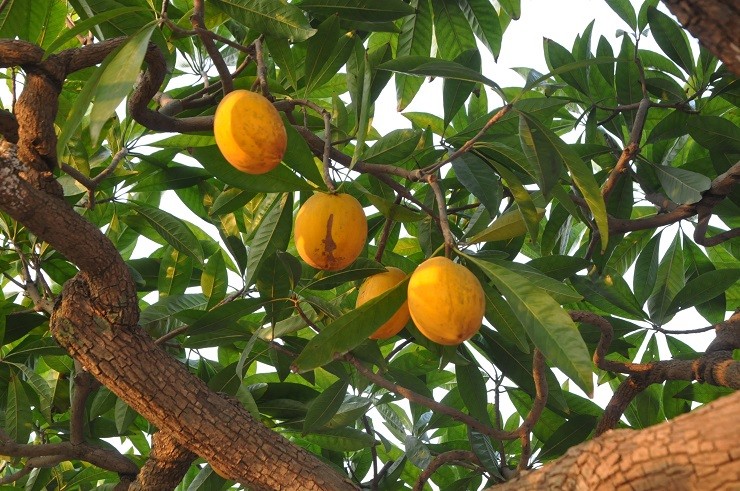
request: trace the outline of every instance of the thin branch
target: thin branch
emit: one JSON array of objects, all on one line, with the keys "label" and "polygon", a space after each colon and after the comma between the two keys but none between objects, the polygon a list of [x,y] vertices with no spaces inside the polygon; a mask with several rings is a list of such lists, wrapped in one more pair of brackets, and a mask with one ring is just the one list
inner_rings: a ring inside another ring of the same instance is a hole
[{"label": "thin branch", "polygon": [[541,416],[546,404],[548,396],[548,388],[546,380],[545,362],[544,357],[540,350],[535,348],[533,358],[533,377],[535,385],[535,397],[532,408],[517,431],[519,432],[522,445],[522,452],[518,467],[519,472],[529,467],[529,458],[531,454],[531,448],[530,433]]},{"label": "thin branch", "polygon": [[445,198],[438,183],[435,175],[428,175],[426,179],[433,191],[437,202],[439,218],[439,225],[443,234],[445,242],[445,257],[449,257],[455,245],[455,241],[450,229],[447,215]]},{"label": "thin branch", "polygon": [[426,483],[437,470],[444,465],[465,462],[465,463],[470,462],[480,466],[480,461],[475,453],[471,451],[461,450],[454,450],[442,453],[436,456],[424,470],[420,474],[413,488],[413,491],[422,491]]},{"label": "thin branch", "polygon": [[212,37],[202,32],[206,29],[204,21],[204,0],[193,0],[193,8],[194,12],[191,18],[191,22],[196,29],[201,40],[217,70],[222,81],[224,94],[230,93],[233,89],[233,82],[228,68],[220,52],[216,46]]},{"label": "thin branch", "polygon": [[446,164],[451,162],[470,150],[477,141],[484,136],[487,131],[505,115],[506,115],[512,107],[512,104],[507,104],[494,114],[484,125],[480,131],[458,149],[443,160],[418,171],[416,180],[420,180],[425,175],[433,174],[443,166]]},{"label": "thin branch", "polygon": [[[395,222],[389,215],[385,220],[382,232],[377,243],[377,249],[375,257],[375,261],[381,262],[387,243],[389,236]],[[397,195],[393,203],[399,205],[401,201],[401,197]]]},{"label": "thin branch", "polygon": [[74,445],[79,445],[85,442],[84,436],[85,416],[86,403],[90,394],[101,385],[91,374],[85,370],[79,362],[75,360],[75,369],[76,373],[73,380],[73,394],[71,403],[70,430],[70,442]]},{"label": "thin branch", "polygon": [[[371,481],[371,491],[378,491],[378,464],[377,466],[378,459],[377,450],[375,444],[370,446],[372,462],[373,474],[373,478]],[[366,433],[372,438],[375,439],[372,427],[369,419],[366,414],[361,417]]]}]

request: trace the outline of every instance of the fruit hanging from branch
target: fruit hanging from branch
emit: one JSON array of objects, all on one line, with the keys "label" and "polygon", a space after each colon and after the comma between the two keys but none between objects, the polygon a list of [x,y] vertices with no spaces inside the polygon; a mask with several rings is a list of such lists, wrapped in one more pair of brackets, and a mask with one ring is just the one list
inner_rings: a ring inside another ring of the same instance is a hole
[{"label": "fruit hanging from branch", "polygon": [[235,90],[226,95],[217,107],[214,119],[214,134],[217,145],[226,160],[237,169],[248,174],[262,174],[270,171],[280,164],[286,149],[287,141],[286,130],[278,112],[268,99],[257,93],[246,90]]},{"label": "fruit hanging from branch", "polygon": [[308,264],[319,269],[333,271],[343,269],[353,262],[361,253],[367,237],[367,220],[362,207],[356,199],[348,194],[341,193],[333,194],[317,193],[310,197],[299,210],[296,217],[294,232],[295,244],[300,257]]},{"label": "fruit hanging from branch", "polygon": [[457,345],[471,338],[480,329],[485,311],[485,298],[483,290],[478,280],[467,268],[444,257],[434,257],[425,261],[415,270],[410,279],[408,287],[408,303],[410,315],[419,331],[430,340],[443,345]]},{"label": "fruit hanging from branch", "polygon": [[[406,278],[406,273],[399,269],[394,267],[388,267],[386,272],[380,273],[367,278],[360,287],[356,302],[356,306],[358,307],[397,285]],[[387,339],[395,335],[400,332],[409,320],[410,316],[408,308],[408,302],[404,302],[404,304],[397,310],[393,316],[372,334],[368,337],[371,339]]]}]

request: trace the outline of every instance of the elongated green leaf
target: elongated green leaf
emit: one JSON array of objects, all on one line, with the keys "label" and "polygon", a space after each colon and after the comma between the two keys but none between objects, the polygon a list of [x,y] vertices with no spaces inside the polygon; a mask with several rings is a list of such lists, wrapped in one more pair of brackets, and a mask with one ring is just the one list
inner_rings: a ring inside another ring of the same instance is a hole
[{"label": "elongated green leaf", "polygon": [[512,20],[518,20],[521,15],[521,0],[501,0],[497,3],[499,3],[504,11],[510,16]]},{"label": "elongated green leaf", "polygon": [[597,278],[589,278],[577,276],[570,279],[574,288],[584,297],[586,301],[605,312],[627,318],[640,320],[645,318],[645,314],[626,283],[620,275],[615,273],[601,276]]},{"label": "elongated green leaf", "polygon": [[187,330],[187,334],[191,336],[208,333],[214,331],[219,328],[235,324],[239,320],[249,314],[254,312],[262,306],[263,301],[259,299],[238,299],[219,306],[208,312],[190,325]]},{"label": "elongated green leaf", "polygon": [[26,383],[29,385],[38,396],[40,405],[39,410],[49,423],[53,423],[51,411],[53,401],[52,396],[53,396],[51,387],[47,381],[37,373],[27,366],[23,364],[12,364],[16,367],[24,374]]},{"label": "elongated green leaf", "polygon": [[630,28],[635,32],[637,28],[637,17],[634,8],[629,0],[606,0],[606,2],[609,6],[621,19],[625,21]]},{"label": "elongated green leaf", "polygon": [[202,247],[194,234],[190,229],[183,221],[167,212],[157,208],[142,203],[132,205],[132,208],[140,215],[145,218],[150,225],[156,230],[163,239],[175,249],[184,253],[196,260],[201,264],[204,262],[204,255]]},{"label": "elongated green leaf", "polygon": [[419,76],[428,76],[482,83],[490,87],[498,89],[498,85],[494,82],[476,71],[453,61],[441,60],[423,56],[410,55],[397,58],[377,66],[378,70],[385,70]]},{"label": "elongated green leaf", "polygon": [[701,200],[703,192],[707,190],[711,187],[711,179],[705,175],[683,169],[668,166],[656,165],[651,166],[655,171],[658,178],[662,185],[667,197],[677,204],[692,204]]},{"label": "elongated green leaf", "polygon": [[283,115],[283,121],[286,129],[287,137],[287,145],[283,160],[287,166],[294,170],[313,184],[322,188],[326,187],[325,186],[319,166],[306,142],[288,120]]},{"label": "elongated green leaf", "polygon": [[207,310],[211,309],[225,298],[228,282],[226,265],[221,251],[218,251],[208,259],[201,275],[200,282],[201,289],[203,293],[208,299]]},{"label": "elongated green leaf", "polygon": [[660,47],[673,61],[684,69],[689,74],[693,73],[694,64],[693,57],[687,35],[684,31],[675,21],[665,14],[653,7],[649,7],[647,11],[647,18],[651,29],[651,33],[657,43]]},{"label": "elongated green leaf", "polygon": [[497,12],[492,3],[487,0],[459,0],[459,4],[468,22],[476,36],[486,47],[491,53],[496,61],[500,52],[503,33]]},{"label": "elongated green leaf", "polygon": [[362,156],[363,161],[371,163],[382,163],[395,164],[400,163],[412,156],[420,142],[422,134],[421,130],[403,129],[398,129],[390,132],[383,136],[364,152]]},{"label": "elongated green leaf", "polygon": [[296,42],[304,41],[313,35],[317,31],[311,27],[302,11],[294,5],[282,2],[277,2],[269,0],[251,0],[247,2],[238,0],[209,0],[211,4],[238,22],[258,32],[269,36],[286,38]]},{"label": "elongated green leaf", "polygon": [[498,212],[500,203],[500,196],[493,191],[500,187],[500,183],[493,170],[488,166],[478,157],[469,153],[467,153],[452,161],[452,166],[459,181],[467,189],[479,200],[492,216]]},{"label": "elongated green leaf", "polygon": [[520,138],[522,142],[522,146],[530,162],[538,171],[543,192],[546,196],[557,182],[563,165],[569,170],[571,178],[583,195],[592,213],[600,235],[602,253],[606,248],[609,236],[609,231],[606,205],[592,170],[588,168],[578,154],[552,131],[534,118],[521,113],[520,120]]},{"label": "elongated green leaf", "polygon": [[340,18],[349,20],[371,22],[377,22],[392,21],[415,13],[413,7],[399,0],[301,0],[295,3],[304,10],[322,17],[337,14]]},{"label": "elongated green leaf", "polygon": [[347,394],[348,380],[344,379],[340,379],[324,390],[309,406],[304,420],[303,431],[304,434],[322,427],[332,419],[342,405],[344,399]]},{"label": "elongated green leaf", "polygon": [[309,191],[315,188],[300,178],[284,165],[280,165],[271,171],[260,175],[252,175],[241,172],[229,164],[224,158],[216,146],[190,148],[189,152],[209,173],[225,183],[244,190],[263,192]]},{"label": "elongated green leaf", "polygon": [[83,34],[89,32],[94,26],[113,19],[120,16],[138,12],[146,12],[148,9],[136,6],[130,7],[123,7],[104,12],[84,20],[75,23],[74,27],[63,31],[46,49],[45,57],[52,53],[57,49],[73,39],[79,34]]},{"label": "elongated green leaf", "polygon": [[345,36],[340,30],[339,21],[336,15],[331,15],[317,28],[317,33],[308,40],[305,63],[305,82],[304,95],[310,94],[313,89],[320,87],[331,79],[346,62],[349,57],[354,43],[352,38],[353,34],[348,32]]},{"label": "elongated green leaf", "polygon": [[[523,235],[527,232],[526,224],[521,212],[516,208],[505,213],[493,221],[493,223],[485,229],[469,239],[468,243],[472,244],[482,242],[506,240]],[[537,212],[540,219],[544,216],[546,210],[539,208]],[[533,237],[533,242],[537,238]]]},{"label": "elongated green leaf", "polygon": [[732,121],[718,116],[708,115],[693,115],[687,119],[688,130],[692,138],[705,148],[712,149],[728,149],[736,153],[740,152],[740,128]]},{"label": "elongated green leaf", "polygon": [[635,265],[634,282],[634,290],[635,296],[639,304],[643,305],[652,292],[656,282],[659,256],[659,246],[661,233],[655,236],[647,243],[639,254]]},{"label": "elongated green leaf", "polygon": [[630,233],[619,242],[612,252],[606,264],[606,269],[616,271],[619,275],[624,275],[650,240],[654,232],[653,230],[643,230]]},{"label": "elongated green leaf", "polygon": [[[455,79],[445,79],[443,85],[443,98],[444,120],[445,127],[449,124],[468,98],[475,87],[475,83],[467,81],[463,81]],[[453,61],[474,70],[480,71],[481,65],[481,60],[479,51],[476,49],[464,51],[457,56]]]},{"label": "elongated green leaf", "polygon": [[666,320],[668,307],[675,296],[685,285],[683,253],[681,243],[681,235],[676,233],[676,237],[667,250],[658,267],[655,288],[651,296],[648,300],[648,309],[651,320],[661,325]]},{"label": "elongated green leaf", "polygon": [[373,445],[374,441],[373,437],[362,431],[356,429],[345,427],[308,434],[303,437],[307,441],[317,445],[322,448],[339,452],[348,452],[362,450]]},{"label": "elongated green leaf", "polygon": [[306,289],[315,290],[322,290],[334,288],[342,284],[352,281],[363,279],[376,274],[386,271],[385,267],[381,264],[368,258],[359,258],[346,269],[339,271],[323,271],[316,277],[310,280],[305,286]]},{"label": "elongated green leaf", "polygon": [[[544,51],[548,67],[552,72],[564,66],[572,66],[576,61],[572,53],[561,45],[550,39],[545,38],[543,41]],[[570,86],[585,94],[589,94],[585,68],[567,70],[559,75]]]},{"label": "elongated green leaf", "polygon": [[467,365],[456,365],[455,371],[459,392],[469,412],[469,414],[482,423],[490,425],[490,421],[487,409],[487,391],[485,381],[477,365],[472,363]]},{"label": "elongated green leaf", "polygon": [[740,269],[719,269],[701,274],[687,283],[675,296],[672,300],[666,311],[666,315],[671,315],[685,308],[703,303],[723,293],[730,287],[737,283],[740,278]]},{"label": "elongated green leaf", "polygon": [[245,278],[245,285],[251,285],[264,259],[279,250],[284,250],[289,242],[292,225],[292,218],[293,200],[291,194],[286,194],[279,198],[262,220],[251,242],[248,255],[247,270]]},{"label": "elongated green leaf", "polygon": [[171,246],[167,246],[164,251],[160,265],[157,285],[157,289],[161,297],[183,294],[189,285],[193,270],[193,260],[188,254],[179,250],[175,249]]},{"label": "elongated green leaf", "polygon": [[454,59],[464,51],[477,49],[473,32],[457,2],[451,2],[443,0],[431,0],[436,43],[439,51],[440,57],[446,59],[450,60]]},{"label": "elongated green leaf", "polygon": [[406,291],[408,278],[393,288],[355,309],[343,315],[321,330],[308,344],[296,359],[292,367],[293,370],[302,373],[326,364],[361,344],[368,336],[374,332],[393,315],[406,299]]},{"label": "elongated green leaf", "polygon": [[23,444],[27,444],[32,430],[32,419],[31,404],[20,377],[18,373],[13,373],[8,384],[4,411],[5,431],[12,441]]},{"label": "elongated green leaf", "polygon": [[102,73],[96,87],[93,105],[90,115],[90,123],[89,128],[92,141],[97,141],[101,129],[127,95],[131,92],[139,74],[148,46],[149,40],[157,24],[152,23],[130,38],[120,49],[115,51],[109,64],[100,67]]},{"label": "elongated green leaf", "polygon": [[465,256],[485,272],[505,297],[535,345],[553,365],[559,368],[588,394],[592,393],[593,387],[591,358],[584,342],[570,316],[549,296],[521,275],[488,261],[483,261],[472,256]]},{"label": "elongated green leaf", "polygon": [[[431,7],[427,0],[412,0],[410,4],[417,11],[416,15],[405,17],[401,23],[401,32],[399,33],[396,57],[401,57],[410,55],[427,57],[430,53],[432,42],[433,23]],[[395,77],[397,101],[397,111],[402,111],[412,100],[423,83],[422,79],[400,73],[396,73]]]}]

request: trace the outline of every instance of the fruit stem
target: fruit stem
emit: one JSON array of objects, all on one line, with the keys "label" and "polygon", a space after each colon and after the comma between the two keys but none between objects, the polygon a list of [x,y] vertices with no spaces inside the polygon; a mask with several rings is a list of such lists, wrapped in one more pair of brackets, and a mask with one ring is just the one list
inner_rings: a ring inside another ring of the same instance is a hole
[{"label": "fruit stem", "polygon": [[330,176],[331,168],[330,153],[332,148],[331,143],[331,113],[323,109],[321,113],[324,120],[324,140],[323,163],[323,175],[324,181],[329,191],[332,193],[336,192],[336,188]]}]

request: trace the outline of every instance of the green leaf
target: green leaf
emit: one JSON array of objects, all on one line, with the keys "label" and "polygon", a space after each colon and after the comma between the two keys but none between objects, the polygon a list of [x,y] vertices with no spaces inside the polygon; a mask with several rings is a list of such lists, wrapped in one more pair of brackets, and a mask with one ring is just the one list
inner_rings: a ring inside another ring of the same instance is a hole
[{"label": "green leaf", "polygon": [[112,53],[110,62],[100,66],[101,74],[95,89],[93,106],[91,111],[89,128],[92,141],[97,141],[100,131],[119,105],[132,90],[140,72],[142,62],[148,48],[149,40],[156,26],[155,22],[151,23],[133,36],[123,45]]},{"label": "green leaf", "polygon": [[436,43],[438,48],[440,57],[449,60],[454,59],[463,52],[476,49],[476,44],[473,32],[457,2],[453,2],[442,0],[431,0]]},{"label": "green leaf", "polygon": [[359,307],[343,315],[321,330],[308,344],[296,359],[292,367],[293,371],[302,373],[326,364],[361,344],[396,312],[406,299],[407,278],[395,287],[385,292]]},{"label": "green leaf", "polygon": [[[523,235],[527,232],[526,223],[519,209],[516,208],[506,212],[492,222],[493,223],[485,229],[466,241],[470,244],[482,242],[491,242],[495,241],[506,240]],[[544,216],[546,210],[539,208],[537,212],[540,219]],[[536,236],[531,239],[536,242]]]},{"label": "green leaf", "polygon": [[672,18],[653,7],[649,7],[647,11],[647,18],[651,29],[651,33],[658,45],[669,58],[684,69],[687,74],[693,73],[694,62],[688,38],[685,32]]},{"label": "green leaf", "polygon": [[530,194],[523,185],[517,176],[503,164],[493,161],[492,163],[501,177],[505,186],[509,189],[525,221],[526,227],[534,241],[539,233],[539,224],[541,217],[534,203]]},{"label": "green leaf", "polygon": [[523,353],[530,353],[530,348],[524,328],[506,301],[494,288],[487,284],[482,284],[486,299],[485,317],[496,330],[519,349]]},{"label": "green leaf", "polygon": [[396,129],[383,136],[364,152],[362,156],[362,160],[369,163],[399,164],[412,156],[418,146],[422,136],[421,130],[403,129]]},{"label": "green leaf", "polygon": [[189,152],[209,173],[225,183],[244,190],[260,192],[276,192],[307,191],[314,190],[312,186],[297,176],[286,166],[280,165],[271,171],[260,175],[252,175],[241,172],[229,164],[224,158],[216,146],[189,148]]},{"label": "green leaf", "polygon": [[[463,81],[455,79],[445,79],[443,83],[443,99],[444,123],[445,127],[449,124],[468,98],[475,87],[475,83],[467,81]],[[455,58],[454,62],[473,69],[480,72],[481,64],[480,52],[476,49],[464,51]]]},{"label": "green leaf", "polygon": [[635,297],[640,305],[643,305],[653,291],[656,282],[659,256],[660,233],[657,233],[644,247],[637,258],[635,266],[634,281],[633,281]]},{"label": "green leaf", "polygon": [[251,241],[248,255],[247,270],[244,284],[249,287],[255,278],[258,270],[264,259],[279,250],[285,250],[289,241],[292,228],[292,219],[293,203],[292,194],[286,193],[276,199],[269,211],[262,220]]},{"label": "green leaf", "polygon": [[459,5],[473,31],[477,37],[486,47],[491,53],[496,61],[500,52],[503,33],[497,12],[493,4],[487,0],[459,0]]},{"label": "green leaf", "polygon": [[328,290],[351,281],[360,280],[379,273],[386,271],[385,267],[382,264],[367,258],[359,258],[346,269],[339,271],[322,271],[314,278],[307,283],[304,288],[311,290]]},{"label": "green leaf", "polygon": [[361,66],[363,74],[361,96],[359,101],[352,101],[360,108],[358,116],[358,130],[356,136],[356,144],[350,164],[350,171],[358,159],[360,152],[364,145],[367,137],[370,126],[370,99],[372,76],[372,72],[367,52],[361,48],[362,44],[358,42],[363,60]]},{"label": "green leaf", "polygon": [[406,16],[413,15],[415,11],[413,7],[399,0],[301,0],[294,3],[304,10],[321,17],[337,14],[340,18],[354,21],[375,22],[392,21]]},{"label": "green leaf", "polygon": [[702,193],[711,187],[711,179],[705,175],[679,168],[669,166],[657,165],[652,166],[668,198],[678,204],[692,204],[702,200]]},{"label": "green leaf", "polygon": [[722,294],[729,288],[737,283],[740,278],[740,269],[719,269],[701,274],[687,283],[675,296],[672,300],[666,311],[666,315],[669,316],[685,308],[701,304]]},{"label": "green leaf", "polygon": [[235,325],[241,319],[247,315],[253,313],[261,307],[264,301],[260,299],[248,298],[250,299],[238,299],[221,305],[206,313],[196,321],[189,325],[186,333],[190,336],[212,333],[218,329]]},{"label": "green leaf", "polygon": [[287,38],[295,42],[305,41],[317,31],[311,27],[303,12],[295,5],[282,2],[277,2],[270,0],[251,0],[247,2],[238,0],[209,0],[212,5],[228,15],[236,21],[262,34],[275,37]]},{"label": "green leaf", "polygon": [[675,296],[685,285],[683,252],[681,245],[681,234],[676,234],[675,238],[662,259],[658,267],[655,288],[651,296],[648,300],[648,310],[652,321],[662,325],[666,321],[668,307]]},{"label": "green leaf", "polygon": [[453,168],[457,177],[461,184],[475,196],[488,211],[491,215],[495,215],[499,209],[500,199],[494,191],[500,188],[500,182],[493,170],[488,166],[478,157],[470,153],[466,153],[451,162]]},{"label": "green leaf", "polygon": [[499,3],[504,11],[510,16],[512,20],[518,20],[521,15],[521,0],[499,0],[498,4]]},{"label": "green leaf", "polygon": [[6,404],[4,412],[5,431],[12,441],[23,444],[28,443],[31,432],[33,419],[31,409],[31,404],[19,375],[17,372],[11,372],[10,380],[7,386],[7,392],[5,400]]},{"label": "green leaf", "polygon": [[193,272],[193,262],[191,257],[185,253],[173,248],[171,245],[164,248],[158,276],[157,289],[161,297],[183,294],[189,285]]},{"label": "green leaf", "polygon": [[455,373],[459,391],[461,396],[470,415],[479,421],[490,426],[490,421],[487,409],[487,391],[485,381],[477,365],[473,363],[465,365],[459,364],[455,366]]},{"label": "green leaf", "polygon": [[[544,51],[548,67],[552,72],[564,66],[571,66],[575,64],[576,60],[571,52],[561,45],[550,39],[545,38],[543,41]],[[559,75],[567,84],[584,94],[589,94],[585,68],[576,69],[565,71]]]},{"label": "green leaf", "polygon": [[322,392],[308,407],[303,426],[303,434],[307,433],[322,427],[332,419],[342,405],[344,399],[347,394],[348,380],[344,379],[340,379],[322,391]]},{"label": "green leaf", "polygon": [[592,366],[591,358],[586,346],[570,316],[551,297],[522,276],[499,265],[470,256],[464,256],[476,264],[492,281],[505,297],[535,345],[551,363],[560,369],[588,394],[593,393]]},{"label": "green leaf", "polygon": [[318,166],[308,145],[304,139],[287,119],[284,115],[283,120],[287,135],[287,145],[283,160],[288,167],[294,170],[315,185],[323,188],[325,185]]},{"label": "green leaf", "polygon": [[453,61],[440,60],[435,58],[414,55],[410,55],[397,58],[377,66],[377,69],[409,74],[412,75],[438,77],[473,82],[478,82],[493,88],[500,89],[496,83],[474,70]]},{"label": "green leaf", "polygon": [[118,8],[95,15],[87,19],[77,21],[72,29],[65,29],[46,49],[45,57],[52,53],[57,49],[63,46],[80,34],[85,34],[95,26],[113,19],[117,17],[137,12],[145,12],[149,10],[147,8],[136,6]]},{"label": "green leaf", "polygon": [[553,141],[549,138],[549,132],[545,133],[542,130],[542,125],[533,118],[527,117],[524,113],[520,113],[519,124],[519,134],[521,146],[531,166],[535,171],[540,189],[545,196],[550,196],[554,187],[559,181],[563,167],[563,161],[556,148]]},{"label": "green leaf", "polygon": [[156,230],[163,239],[175,249],[188,255],[200,264],[204,263],[204,255],[202,247],[195,235],[185,223],[185,222],[165,211],[142,203],[130,205],[138,214],[145,218],[150,225]]},{"label": "green leaf", "polygon": [[200,284],[202,292],[208,299],[207,310],[211,309],[222,301],[225,297],[228,285],[228,281],[226,265],[221,251],[218,251],[209,258],[204,267],[200,279]]},{"label": "green leaf", "polygon": [[589,415],[573,415],[564,423],[557,428],[547,439],[543,444],[539,456],[544,462],[555,458],[563,454],[570,448],[586,440],[593,430],[599,418]]},{"label": "green leaf", "polygon": [[[429,56],[432,44],[432,36],[433,28],[431,7],[428,0],[412,0],[410,6],[416,9],[416,15],[405,17],[401,22],[401,31],[398,37],[398,45],[396,51],[396,58],[410,55],[419,56]],[[403,111],[417,93],[423,83],[422,79],[397,72],[395,80],[397,101],[397,111]]]},{"label": "green leaf", "polygon": [[359,430],[345,427],[313,433],[303,436],[306,441],[315,444],[324,449],[331,450],[338,452],[349,452],[362,450],[373,445],[374,439],[371,435]]},{"label": "green leaf", "polygon": [[[588,168],[578,154],[552,131],[530,116],[524,116],[530,129],[537,128],[533,135],[533,141],[544,158],[555,157],[559,163],[551,170],[559,172],[555,179],[556,183],[562,163],[566,166],[574,183],[578,187],[587,203],[596,223],[600,235],[601,247],[602,252],[606,250],[609,236],[608,220],[605,203],[595,178],[593,170]],[[549,171],[551,166],[542,166],[542,172]],[[549,194],[543,190],[544,195]]]},{"label": "green leaf", "polygon": [[630,28],[635,32],[637,31],[637,20],[634,8],[629,0],[606,0],[606,2],[609,6],[621,19],[625,21]]},{"label": "green leaf", "polygon": [[353,47],[353,36],[352,32],[344,34],[340,32],[339,20],[336,15],[332,15],[319,25],[316,34],[308,40],[304,67],[305,73],[304,84],[305,82],[304,96],[308,95],[314,89],[320,87],[332,78],[346,62]]},{"label": "green leaf", "polygon": [[705,148],[718,150],[727,149],[731,152],[740,153],[740,129],[733,121],[718,116],[706,115],[693,115],[687,119],[688,131],[692,138]]},{"label": "green leaf", "polygon": [[607,274],[597,277],[582,277],[576,276],[571,278],[572,285],[584,298],[590,304],[607,313],[627,318],[640,320],[645,318],[642,308],[630,290],[628,285],[620,275],[615,274]]}]

